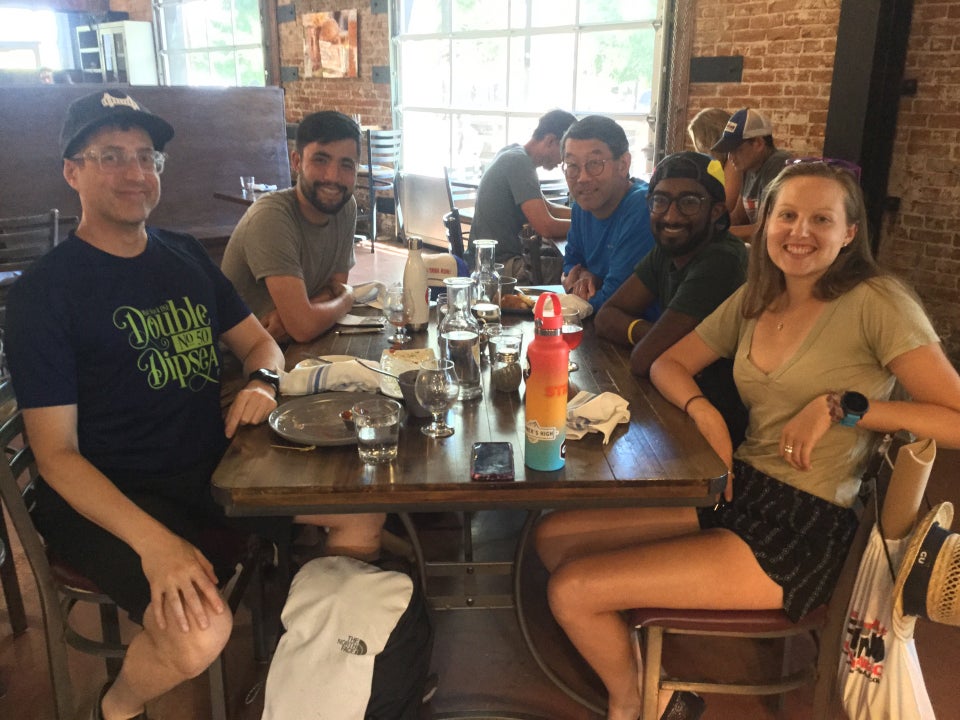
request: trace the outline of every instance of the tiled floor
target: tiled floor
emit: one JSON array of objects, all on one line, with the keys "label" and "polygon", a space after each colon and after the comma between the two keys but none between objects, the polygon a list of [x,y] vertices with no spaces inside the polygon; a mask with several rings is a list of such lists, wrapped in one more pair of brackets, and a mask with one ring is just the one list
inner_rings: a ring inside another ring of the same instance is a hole
[{"label": "tiled floor", "polygon": [[[549,720],[594,720],[597,716],[571,700],[548,681],[527,652],[512,610],[460,610],[435,612],[436,638],[433,665],[441,677],[438,692],[423,716],[472,710],[510,710]],[[12,552],[27,596],[29,630],[17,639],[10,636],[5,605],[0,601],[0,684],[7,686],[6,696],[0,697],[0,718],[15,720],[49,720],[54,717],[42,638],[40,613],[28,568],[15,542]],[[956,669],[960,664],[960,629],[920,622],[917,628],[917,646],[930,696],[939,718],[956,717]],[[248,614],[242,609],[226,656],[230,699],[234,720],[254,720],[260,716],[265,668],[252,661]],[[473,522],[476,559],[509,559],[523,516],[515,512],[478,513]],[[148,708],[152,720],[202,720],[209,715],[206,678],[202,676],[166,695]],[[365,244],[357,250],[358,264],[351,276],[356,279],[398,280],[402,271],[403,251],[382,242],[372,256]],[[740,663],[768,663],[764,654],[737,655],[728,645],[676,647],[673,662],[686,665],[699,662],[730,667]],[[765,720],[776,715],[758,700],[707,695],[708,707],[704,720]],[[954,480],[960,467],[960,452],[941,451],[927,492],[931,502],[949,499],[960,505],[960,490]],[[431,556],[459,552],[459,517],[450,515],[425,520],[423,540]],[[101,664],[71,651],[72,674],[80,707],[86,708],[105,675]],[[531,599],[532,616],[540,618],[536,632],[546,656],[563,668],[565,647],[542,610]],[[790,720],[810,720],[810,691],[800,690],[788,695],[786,717]],[[542,590],[535,580],[531,584],[533,599]]]}]

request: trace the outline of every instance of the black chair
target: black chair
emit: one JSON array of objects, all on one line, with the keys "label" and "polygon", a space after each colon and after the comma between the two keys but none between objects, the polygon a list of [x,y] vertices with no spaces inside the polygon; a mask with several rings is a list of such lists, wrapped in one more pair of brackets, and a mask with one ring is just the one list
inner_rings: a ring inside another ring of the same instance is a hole
[{"label": "black chair", "polygon": [[[0,445],[5,451],[5,462],[0,462],[0,498],[5,505],[34,575],[38,591],[57,720],[72,720],[76,712],[67,658],[67,645],[81,652],[102,657],[106,662],[108,678],[114,678],[119,671],[126,648],[121,641],[118,607],[90,581],[48,552],[30,517],[33,495],[33,484],[38,476],[35,458],[26,437],[22,415],[18,409],[9,380],[0,380]],[[258,610],[262,607],[262,568],[273,559],[272,548],[256,538],[217,529],[215,539],[239,557],[238,570],[222,590],[231,611],[236,611],[243,594],[252,581],[257,592],[252,604],[255,651],[259,660],[266,660],[263,626]],[[222,654],[208,670],[210,682],[211,716],[214,720],[227,720],[227,710]],[[95,603],[100,611],[101,639],[90,638],[78,631],[71,621],[71,612],[78,602]]]},{"label": "black chair", "polygon": [[468,226],[472,224],[477,193],[477,186],[473,184],[467,184],[454,181],[451,175],[452,171],[449,167],[444,167],[444,174],[450,211],[458,213],[462,223]]},{"label": "black chair", "polygon": [[366,163],[359,168],[357,187],[367,191],[368,201],[366,206],[358,206],[357,225],[368,227],[372,254],[375,250],[377,234],[377,213],[393,214],[396,218],[395,239],[404,239],[404,228],[399,189],[400,171],[401,130],[365,130],[364,135]]}]

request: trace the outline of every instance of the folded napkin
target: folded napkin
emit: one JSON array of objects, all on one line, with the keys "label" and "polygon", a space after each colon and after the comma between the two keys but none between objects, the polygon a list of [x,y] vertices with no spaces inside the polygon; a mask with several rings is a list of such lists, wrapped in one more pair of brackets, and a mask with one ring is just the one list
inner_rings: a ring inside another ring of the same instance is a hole
[{"label": "folded napkin", "polygon": [[304,360],[299,363],[289,372],[280,372],[280,395],[302,395],[332,391],[376,392],[379,386],[379,375],[375,372],[355,361],[343,361],[323,364],[316,360]]},{"label": "folded napkin", "polygon": [[368,305],[382,310],[382,294],[385,290],[385,284],[378,281],[371,281],[369,282],[361,283],[353,286],[354,300],[354,305]]},{"label": "folded napkin", "polygon": [[569,310],[574,309],[579,310],[579,316],[582,321],[593,313],[593,306],[587,301],[573,294],[558,294],[561,306],[565,310]]},{"label": "folded napkin", "polygon": [[566,436],[569,439],[579,439],[590,432],[601,432],[604,437],[604,444],[608,443],[610,434],[617,425],[629,421],[630,417],[627,400],[612,392],[598,394],[585,391],[581,391],[567,403],[567,413]]}]

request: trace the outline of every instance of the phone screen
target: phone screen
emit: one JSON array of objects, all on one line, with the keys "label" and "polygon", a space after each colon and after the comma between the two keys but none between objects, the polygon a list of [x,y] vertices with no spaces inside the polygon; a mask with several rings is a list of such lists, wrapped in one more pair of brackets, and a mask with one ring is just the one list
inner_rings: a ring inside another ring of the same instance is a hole
[{"label": "phone screen", "polygon": [[471,464],[471,479],[478,481],[501,481],[514,479],[514,465],[512,444],[508,442],[478,442],[473,445]]}]

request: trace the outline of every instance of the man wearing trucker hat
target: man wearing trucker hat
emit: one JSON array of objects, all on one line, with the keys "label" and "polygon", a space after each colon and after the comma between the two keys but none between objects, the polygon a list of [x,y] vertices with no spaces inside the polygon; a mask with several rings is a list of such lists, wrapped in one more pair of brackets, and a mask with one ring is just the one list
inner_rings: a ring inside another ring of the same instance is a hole
[{"label": "man wearing trucker hat", "polygon": [[731,214],[731,233],[746,241],[750,239],[754,231],[758,212],[765,188],[777,176],[791,156],[788,152],[776,149],[773,139],[773,127],[769,120],[755,109],[743,108],[732,115],[720,139],[711,149],[719,153],[728,153],[735,166],[743,175],[743,183],[741,193],[742,205]]}]

